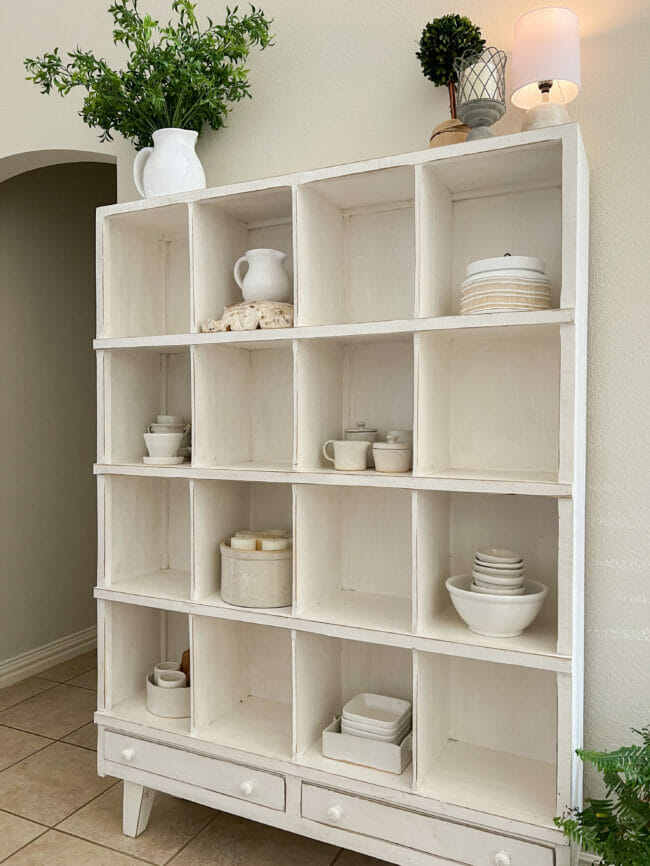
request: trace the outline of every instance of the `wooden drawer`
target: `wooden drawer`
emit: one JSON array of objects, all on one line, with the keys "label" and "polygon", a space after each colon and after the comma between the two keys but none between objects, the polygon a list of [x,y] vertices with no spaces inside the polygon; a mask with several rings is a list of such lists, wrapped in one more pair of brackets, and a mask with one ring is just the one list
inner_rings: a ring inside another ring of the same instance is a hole
[{"label": "wooden drawer", "polygon": [[307,784],[302,784],[302,817],[323,824],[393,843],[472,866],[553,866],[554,856],[552,849],[409,811]]},{"label": "wooden drawer", "polygon": [[285,810],[285,781],[283,777],[244,766],[127,736],[107,730],[105,737],[105,756],[106,760],[173,779],[280,811]]}]

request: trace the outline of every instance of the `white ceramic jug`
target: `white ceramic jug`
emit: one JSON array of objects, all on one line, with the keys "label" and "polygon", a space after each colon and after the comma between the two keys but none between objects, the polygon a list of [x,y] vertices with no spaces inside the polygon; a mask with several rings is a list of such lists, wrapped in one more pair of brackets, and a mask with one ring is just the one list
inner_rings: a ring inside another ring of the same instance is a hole
[{"label": "white ceramic jug", "polygon": [[[234,267],[234,278],[242,292],[244,301],[276,301],[291,302],[291,287],[289,277],[283,264],[287,257],[285,253],[272,249],[251,249],[237,261]],[[244,263],[248,263],[248,270],[243,280],[241,276],[241,268]]]},{"label": "white ceramic jug", "polygon": [[174,128],[164,128],[153,132],[154,147],[145,147],[137,153],[133,167],[134,182],[139,193],[146,198],[205,188],[206,182],[204,171],[195,150],[198,135],[197,131]]}]

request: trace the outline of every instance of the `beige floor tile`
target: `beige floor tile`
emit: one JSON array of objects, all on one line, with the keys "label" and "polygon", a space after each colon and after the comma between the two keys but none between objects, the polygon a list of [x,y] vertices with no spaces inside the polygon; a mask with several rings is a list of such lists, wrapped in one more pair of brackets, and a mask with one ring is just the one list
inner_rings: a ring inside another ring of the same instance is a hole
[{"label": "beige floor tile", "polygon": [[48,691],[27,700],[0,713],[0,723],[5,725],[56,739],[61,738],[91,721],[96,705],[96,695],[89,690],[65,685],[60,685]]},{"label": "beige floor tile", "polygon": [[58,829],[162,866],[197,834],[215,815],[214,810],[161,793],[156,794],[147,830],[140,837],[133,839],[122,834],[122,784],[115,786],[59,825]]},{"label": "beige floor tile", "polygon": [[86,725],[78,730],[73,732],[61,740],[64,742],[79,746],[95,751],[97,750],[97,726],[93,723]]},{"label": "beige floor tile", "polygon": [[68,684],[88,689],[93,691],[97,691],[97,672],[96,668],[94,668],[82,674],[67,681]]},{"label": "beige floor tile", "polygon": [[113,778],[101,778],[97,775],[95,754],[89,750],[62,743],[55,743],[0,773],[0,808],[46,825],[53,826],[64,819],[115,783]]},{"label": "beige floor tile", "polygon": [[142,862],[56,831],[50,830],[38,839],[25,847],[5,861],[6,866],[137,866],[142,866]]},{"label": "beige floor tile", "polygon": [[24,700],[55,687],[55,683],[32,677],[0,690],[0,711],[19,703]]},{"label": "beige floor tile", "polygon": [[0,860],[3,860],[46,831],[46,828],[25,819],[0,811]]},{"label": "beige floor tile", "polygon": [[59,682],[65,682],[90,670],[97,667],[97,652],[93,650],[62,663],[38,674],[38,677],[47,680]]},{"label": "beige floor tile", "polygon": [[0,771],[50,744],[52,740],[29,733],[2,726],[0,726]]},{"label": "beige floor tile", "polygon": [[391,866],[387,861],[381,860],[351,851],[348,850],[344,850],[335,862],[335,866]]},{"label": "beige floor tile", "polygon": [[337,855],[337,848],[312,840],[225,813],[219,813],[211,823],[170,862],[170,866],[254,866],[329,866]]}]

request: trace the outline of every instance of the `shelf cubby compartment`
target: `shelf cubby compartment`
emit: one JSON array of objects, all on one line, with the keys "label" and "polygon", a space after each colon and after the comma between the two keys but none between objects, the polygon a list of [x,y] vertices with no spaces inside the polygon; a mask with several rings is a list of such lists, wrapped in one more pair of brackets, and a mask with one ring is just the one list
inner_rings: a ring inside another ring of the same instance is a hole
[{"label": "shelf cubby compartment", "polygon": [[114,475],[105,477],[104,512],[105,524],[104,581],[106,586],[121,592],[164,599],[190,600],[190,501],[189,484],[187,480]]},{"label": "shelf cubby compartment", "polygon": [[334,760],[322,755],[322,733],[335,716],[340,716],[345,703],[359,693],[374,693],[413,701],[413,675],[412,652],[407,649],[330,637],[306,632],[296,632],[295,645],[296,759],[299,763],[323,771],[402,790],[412,790],[412,763],[399,776],[373,769]]},{"label": "shelf cubby compartment", "polygon": [[242,294],[233,277],[233,269],[236,262],[248,249],[269,248],[280,250],[286,254],[285,268],[293,282],[293,240],[292,191],[290,186],[279,186],[265,189],[207,199],[193,205],[193,259],[195,318],[192,329],[198,333],[204,320],[220,318],[226,305],[242,303]]},{"label": "shelf cubby compartment", "polygon": [[411,585],[412,579],[411,559],[412,493],[407,490],[347,486],[299,485],[296,489],[296,595],[298,615],[311,620],[387,631],[410,632],[412,627]]},{"label": "shelf cubby compartment", "polygon": [[460,287],[466,276],[466,265],[476,260],[502,256],[506,254],[529,256],[543,259],[551,282],[551,307],[573,306],[574,286],[563,285],[562,260],[562,142],[557,141],[533,144],[513,150],[508,149],[438,160],[417,167],[417,193],[419,224],[419,315],[424,317],[458,315],[460,311]]},{"label": "shelf cubby compartment", "polygon": [[557,807],[556,796],[557,710],[558,694],[556,676],[553,672],[456,657],[418,652],[416,656],[417,671],[416,737],[417,792],[441,801],[513,819],[551,826]]},{"label": "shelf cubby compartment", "polygon": [[[442,640],[552,655],[558,651],[558,547],[559,529],[558,500],[550,497],[417,491],[415,553],[417,589],[417,633]],[[516,638],[494,638],[473,634],[453,608],[445,582],[449,576],[471,573],[475,549],[482,547],[501,547],[514,550],[524,557],[526,576],[547,585],[549,592],[539,616],[529,628]]]},{"label": "shelf cubby compartment", "polygon": [[317,325],[407,319],[413,318],[415,289],[415,177],[413,166],[399,166],[388,169],[358,173],[316,181],[299,186],[297,191],[298,295],[297,325]]},{"label": "shelf cubby compartment", "polygon": [[194,734],[200,739],[248,752],[290,761],[292,753],[292,655],[290,630],[221,619],[194,617],[193,622],[193,648],[195,660],[193,682],[196,713]]},{"label": "shelf cubby compartment", "polygon": [[190,333],[190,269],[188,208],[185,203],[156,208],[149,208],[111,215],[105,218],[103,224],[104,263],[103,280],[103,309],[101,310],[99,337],[130,337]]},{"label": "shelf cubby compartment", "polygon": [[328,439],[341,440],[345,430],[360,420],[377,429],[380,440],[391,429],[413,429],[414,373],[412,337],[377,336],[370,340],[355,339],[298,341],[297,388],[298,439],[297,448],[298,469],[306,471],[334,470],[332,464],[323,458],[322,447]]},{"label": "shelf cubby compartment", "polygon": [[195,466],[258,469],[292,470],[293,462],[293,356],[291,343],[271,341],[233,345],[207,345],[194,347],[194,366],[195,424],[193,432],[193,461]]},{"label": "shelf cubby compartment", "polygon": [[558,325],[494,327],[488,329],[430,332],[419,336],[419,368],[417,470],[422,475],[475,479],[550,482],[558,482],[560,415],[560,331]]},{"label": "shelf cubby compartment", "polygon": [[116,464],[142,464],[142,457],[148,454],[143,435],[158,414],[181,415],[189,421],[191,417],[190,352],[186,349],[171,349],[164,351],[140,348],[135,350],[121,349],[101,351],[98,356],[103,369],[103,414],[104,422],[99,444],[99,461]]},{"label": "shelf cubby compartment", "polygon": [[188,615],[149,607],[112,602],[104,602],[104,631],[106,644],[106,656],[110,661],[110,665],[105,666],[105,710],[109,715],[122,720],[166,731],[190,734],[190,718],[166,718],[149,713],[146,704],[146,677],[151,674],[156,663],[163,660],[180,662],[182,653],[190,647]]},{"label": "shelf cubby compartment", "polygon": [[[193,482],[194,588],[194,597],[196,601],[219,606],[226,606],[220,595],[221,577],[220,543],[229,538],[238,530],[271,528],[290,530],[292,525],[292,486],[288,484],[211,480]],[[271,610],[276,614],[291,614],[291,607]]]}]

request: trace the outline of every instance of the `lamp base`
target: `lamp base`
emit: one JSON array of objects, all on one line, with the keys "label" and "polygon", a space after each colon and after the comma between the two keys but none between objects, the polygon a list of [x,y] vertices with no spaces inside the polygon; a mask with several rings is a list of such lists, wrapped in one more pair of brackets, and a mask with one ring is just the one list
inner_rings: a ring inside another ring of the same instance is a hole
[{"label": "lamp base", "polygon": [[543,102],[527,110],[522,126],[522,131],[527,131],[557,125],[568,123],[570,121],[567,109],[565,103],[549,102]]}]

